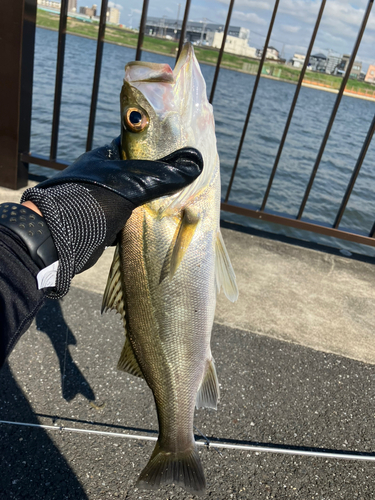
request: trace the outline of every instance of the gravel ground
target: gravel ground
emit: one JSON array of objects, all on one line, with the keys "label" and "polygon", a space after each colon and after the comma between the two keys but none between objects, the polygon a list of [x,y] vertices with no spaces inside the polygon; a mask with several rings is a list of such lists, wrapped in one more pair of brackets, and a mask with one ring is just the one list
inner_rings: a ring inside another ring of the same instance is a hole
[{"label": "gravel ground", "polygon": [[[332,450],[372,452],[375,448],[374,366],[289,343],[216,324],[213,331],[212,345],[222,392],[218,411],[196,410],[195,426],[208,437],[235,444],[259,444]],[[157,436],[157,420],[151,393],[144,381],[116,370],[116,364],[124,341],[119,315],[100,315],[101,295],[73,288],[68,297],[60,303],[48,301],[28,333],[23,337],[0,374],[0,419],[4,420],[153,436]],[[0,499],[100,499],[119,498],[128,500],[145,499],[189,499],[194,497],[173,486],[153,492],[136,489],[135,482],[153,450],[153,443],[105,436],[0,424]],[[373,499],[374,464],[370,462],[315,458],[233,450],[218,451],[201,447],[200,452],[207,479],[207,492],[203,498],[222,499],[321,499],[329,500]]]}]

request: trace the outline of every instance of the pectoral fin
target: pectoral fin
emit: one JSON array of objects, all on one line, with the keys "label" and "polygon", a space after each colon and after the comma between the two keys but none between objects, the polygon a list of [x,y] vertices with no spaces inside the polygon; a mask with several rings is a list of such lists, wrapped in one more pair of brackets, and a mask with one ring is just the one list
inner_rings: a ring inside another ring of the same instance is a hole
[{"label": "pectoral fin", "polygon": [[236,278],[220,231],[218,231],[216,240],[215,251],[215,278],[217,291],[219,294],[221,286],[226,296],[230,301],[235,302],[238,297],[238,290],[236,282]]},{"label": "pectoral fin", "polygon": [[196,399],[196,408],[210,408],[217,409],[217,404],[220,394],[219,385],[215,367],[214,361],[212,358],[208,363],[206,371],[198,391]]},{"label": "pectoral fin", "polygon": [[126,340],[118,362],[117,368],[132,375],[144,378],[143,374],[135,357],[134,352],[130,343],[128,337]]},{"label": "pectoral fin", "polygon": [[160,284],[168,274],[171,281],[176,272],[192,240],[199,222],[199,218],[188,209],[184,209],[182,217],[165,259],[161,273]]}]

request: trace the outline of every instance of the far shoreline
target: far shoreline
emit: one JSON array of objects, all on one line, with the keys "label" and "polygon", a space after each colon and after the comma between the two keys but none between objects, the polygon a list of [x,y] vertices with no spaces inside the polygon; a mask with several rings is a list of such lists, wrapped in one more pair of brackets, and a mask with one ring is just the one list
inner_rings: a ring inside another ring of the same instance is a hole
[{"label": "far shoreline", "polygon": [[[304,87],[327,92],[331,93],[338,94],[340,90],[302,82],[302,86]],[[350,97],[375,102],[375,97],[371,97],[363,95],[359,95],[344,90],[343,96]],[[295,85],[299,84],[297,82],[283,79],[269,75],[262,74],[261,77]],[[256,73],[252,73],[239,69],[235,69],[222,63],[220,68],[254,76],[256,75]],[[164,52],[141,48],[143,51],[169,57],[174,59],[176,57],[171,54],[167,54]],[[116,42],[104,40],[104,43],[130,48],[136,50],[136,47],[132,45]],[[90,39],[96,41],[97,37],[67,31],[66,33],[70,35]],[[36,27],[53,31],[58,32],[58,29],[37,25]],[[216,63],[204,62],[200,62],[200,64],[216,67]]]}]

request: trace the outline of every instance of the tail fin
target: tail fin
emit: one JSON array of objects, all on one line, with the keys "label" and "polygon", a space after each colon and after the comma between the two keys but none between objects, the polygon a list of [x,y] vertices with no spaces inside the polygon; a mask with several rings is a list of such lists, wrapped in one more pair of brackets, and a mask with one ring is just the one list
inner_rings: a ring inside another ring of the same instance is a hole
[{"label": "tail fin", "polygon": [[141,488],[150,489],[156,489],[162,486],[173,483],[182,487],[191,493],[196,495],[200,495],[204,493],[206,485],[203,468],[196,447],[187,451],[175,453],[167,452],[163,451],[158,440],[153,453],[147,465],[141,473],[136,484]]}]

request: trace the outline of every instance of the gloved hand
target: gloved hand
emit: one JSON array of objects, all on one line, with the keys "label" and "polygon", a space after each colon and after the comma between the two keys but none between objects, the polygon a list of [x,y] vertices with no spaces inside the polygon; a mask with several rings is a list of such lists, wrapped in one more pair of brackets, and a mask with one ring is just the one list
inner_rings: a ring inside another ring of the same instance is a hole
[{"label": "gloved hand", "polygon": [[26,190],[20,202],[31,201],[39,208],[51,233],[57,252],[59,261],[55,289],[47,293],[48,297],[59,298],[66,294],[74,275],[94,265],[106,247],[114,243],[117,234],[123,227],[135,208],[154,199],[179,191],[195,180],[203,169],[203,159],[199,152],[192,148],[183,148],[158,161],[134,160],[122,160],[120,154],[120,137],[112,142],[110,146],[104,146],[82,155],[68,168],[33,188]]}]

